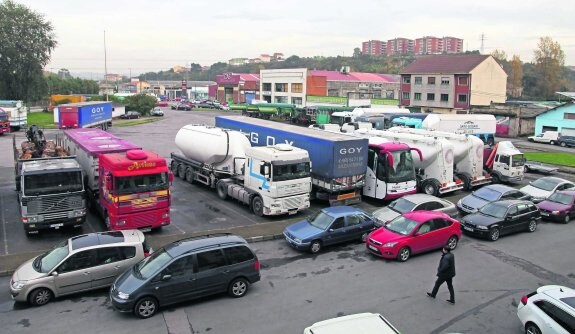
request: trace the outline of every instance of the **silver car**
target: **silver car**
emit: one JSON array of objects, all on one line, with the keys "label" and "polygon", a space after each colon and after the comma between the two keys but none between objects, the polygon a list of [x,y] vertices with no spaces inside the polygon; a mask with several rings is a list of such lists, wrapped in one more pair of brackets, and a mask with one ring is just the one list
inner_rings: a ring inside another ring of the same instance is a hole
[{"label": "silver car", "polygon": [[475,213],[484,206],[489,203],[500,200],[515,199],[530,200],[531,196],[529,194],[506,185],[498,184],[493,184],[484,186],[464,197],[457,202],[457,208],[464,214]]},{"label": "silver car", "polygon": [[35,306],[47,304],[52,298],[88,290],[97,289],[109,286],[113,283],[116,277],[148,255],[151,251],[146,244],[144,234],[137,230],[125,230],[86,234],[74,237],[56,245],[53,249],[22,264],[14,273],[10,282],[10,290],[12,298],[17,301],[27,302]]},{"label": "silver car", "polygon": [[423,194],[414,194],[410,195],[407,195],[397,199],[392,202],[386,207],[376,210],[373,214],[376,226],[382,226],[399,216],[405,213],[420,210],[426,210],[443,212],[454,218],[458,218],[458,211],[454,203],[431,195]]}]

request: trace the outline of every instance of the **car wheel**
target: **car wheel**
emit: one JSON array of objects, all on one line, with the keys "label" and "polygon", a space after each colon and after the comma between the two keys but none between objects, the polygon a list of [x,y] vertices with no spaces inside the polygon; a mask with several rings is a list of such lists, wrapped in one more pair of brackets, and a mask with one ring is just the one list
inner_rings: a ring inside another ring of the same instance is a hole
[{"label": "car wheel", "polygon": [[526,173],[530,172],[530,168],[526,165],[524,165],[524,172]]},{"label": "car wheel", "polygon": [[397,259],[401,262],[405,262],[410,258],[411,252],[409,248],[407,247],[402,247],[399,251],[397,257]]},{"label": "car wheel", "polygon": [[500,235],[500,230],[497,228],[492,228],[489,232],[489,240],[492,241],[497,241],[499,239]]},{"label": "car wheel", "polygon": [[568,214],[567,213],[564,219],[564,224],[568,224],[571,219],[570,215]]},{"label": "car wheel", "polygon": [[261,197],[257,196],[252,200],[252,210],[255,215],[259,217],[262,217],[263,215],[263,208],[264,210],[263,203]]},{"label": "car wheel", "polygon": [[134,312],[137,317],[144,319],[149,318],[153,316],[156,312],[158,308],[158,303],[156,299],[152,297],[142,297],[136,304],[134,308]]},{"label": "car wheel", "polygon": [[529,223],[528,227],[528,231],[530,232],[534,232],[537,228],[537,222],[535,220],[531,220]]},{"label": "car wheel", "polygon": [[566,143],[564,142],[560,142],[560,146],[562,147],[566,147]]},{"label": "car wheel", "polygon": [[550,145],[555,145],[556,143],[556,141],[552,140],[550,141]]},{"label": "car wheel", "polygon": [[447,247],[448,246],[450,250],[454,250],[457,247],[458,243],[458,238],[456,236],[452,236],[448,239],[447,243]]},{"label": "car wheel", "polygon": [[525,327],[525,333],[528,334],[542,334],[541,330],[538,327],[538,326],[532,323],[528,323]]},{"label": "car wheel", "polygon": [[320,240],[315,240],[310,244],[310,248],[309,249],[312,254],[314,254],[318,253],[322,249],[322,245]]},{"label": "car wheel", "polygon": [[247,292],[249,284],[248,283],[244,278],[238,278],[233,280],[230,284],[228,288],[228,293],[231,297],[236,298],[244,297]]},{"label": "car wheel", "polygon": [[52,291],[46,288],[38,288],[31,293],[29,297],[29,303],[34,306],[41,306],[47,304],[53,298],[53,294]]}]

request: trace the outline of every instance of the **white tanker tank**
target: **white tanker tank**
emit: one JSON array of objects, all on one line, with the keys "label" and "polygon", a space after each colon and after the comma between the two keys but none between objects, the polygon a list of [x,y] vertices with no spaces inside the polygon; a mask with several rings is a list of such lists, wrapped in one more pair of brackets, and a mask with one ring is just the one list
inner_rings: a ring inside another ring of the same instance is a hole
[{"label": "white tanker tank", "polygon": [[482,140],[477,137],[472,135],[451,133],[447,132],[403,127],[392,127],[387,131],[398,133],[406,133],[428,137],[439,137],[448,140],[453,146],[453,154],[454,172],[457,178],[463,182],[465,190],[469,190],[474,187],[491,182],[491,177],[484,175],[483,168],[483,158],[484,144]]},{"label": "white tanker tank", "polygon": [[453,163],[454,147],[447,139],[436,137],[426,137],[412,134],[377,130],[369,130],[361,129],[354,132],[365,137],[381,137],[406,144],[410,147],[418,149],[422,153],[421,161],[417,152],[412,151],[412,156],[415,168],[417,168],[421,191],[433,195],[439,195],[458,190],[463,188],[463,184],[460,180],[454,181]]},{"label": "white tanker tank", "polygon": [[293,214],[310,206],[309,198],[311,189],[310,162],[308,151],[285,144],[270,146],[252,147],[247,137],[242,132],[202,125],[186,125],[179,130],[175,138],[175,144],[183,154],[172,153],[171,169],[175,175],[188,182],[198,182],[216,189],[220,199],[233,198],[244,204],[248,205],[253,213],[259,216],[268,215]]},{"label": "white tanker tank", "polygon": [[251,149],[251,145],[247,137],[240,132],[199,125],[186,125],[179,130],[175,138],[175,143],[178,149],[183,153],[186,158],[201,162],[217,171],[234,175],[240,173],[246,156],[246,151]]}]

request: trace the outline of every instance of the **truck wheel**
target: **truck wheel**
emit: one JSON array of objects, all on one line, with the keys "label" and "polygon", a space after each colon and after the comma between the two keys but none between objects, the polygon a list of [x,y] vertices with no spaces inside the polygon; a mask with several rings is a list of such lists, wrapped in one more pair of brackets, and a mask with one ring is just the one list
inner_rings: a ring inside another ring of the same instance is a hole
[{"label": "truck wheel", "polygon": [[463,182],[465,191],[466,190],[470,190],[472,189],[471,182],[471,178],[469,175],[465,174],[461,174],[457,176],[459,177],[459,179]]},{"label": "truck wheel", "polygon": [[225,200],[227,199],[227,188],[225,183],[223,182],[218,182],[216,187],[218,196],[220,199]]},{"label": "truck wheel", "polygon": [[490,146],[493,146],[494,144],[494,139],[493,137],[489,137],[487,140],[487,144]]},{"label": "truck wheel", "polygon": [[492,184],[497,184],[501,182],[501,180],[498,174],[496,173],[495,172],[492,176]]},{"label": "truck wheel", "polygon": [[555,145],[556,143],[556,141],[552,140],[550,141],[550,145]]},{"label": "truck wheel", "polygon": [[432,180],[425,180],[422,184],[422,191],[426,194],[436,196],[438,195],[440,186],[438,181],[434,179],[430,179]]},{"label": "truck wheel", "polygon": [[191,168],[187,168],[185,172],[185,181],[191,184],[194,182],[192,169]]},{"label": "truck wheel", "polygon": [[252,203],[252,210],[255,215],[261,217],[263,216],[263,211],[264,207],[263,202],[260,196],[257,196],[253,198]]},{"label": "truck wheel", "polygon": [[181,179],[185,179],[186,166],[183,164],[178,164],[178,175]]}]

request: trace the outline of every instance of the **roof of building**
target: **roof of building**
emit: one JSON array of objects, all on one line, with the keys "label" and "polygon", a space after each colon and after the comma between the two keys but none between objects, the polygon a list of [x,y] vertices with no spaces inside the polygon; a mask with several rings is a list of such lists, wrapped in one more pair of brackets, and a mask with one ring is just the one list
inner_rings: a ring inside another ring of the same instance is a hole
[{"label": "roof of building", "polygon": [[423,74],[428,73],[439,74],[437,73],[446,74],[459,74],[468,73],[488,58],[492,56],[488,55],[434,55],[432,56],[424,56],[418,58],[404,69],[400,74]]},{"label": "roof of building", "polygon": [[241,81],[259,81],[260,79],[260,78],[259,74],[245,73],[233,73],[233,75],[239,75]]},{"label": "roof of building", "polygon": [[393,83],[398,83],[400,79],[398,75],[371,73],[353,72],[345,73],[337,71],[319,70],[310,70],[308,75],[315,76],[325,76],[327,81],[341,81],[364,82],[370,82]]},{"label": "roof of building", "polygon": [[566,97],[572,100],[575,100],[575,92],[557,92],[555,93],[564,97]]}]

